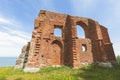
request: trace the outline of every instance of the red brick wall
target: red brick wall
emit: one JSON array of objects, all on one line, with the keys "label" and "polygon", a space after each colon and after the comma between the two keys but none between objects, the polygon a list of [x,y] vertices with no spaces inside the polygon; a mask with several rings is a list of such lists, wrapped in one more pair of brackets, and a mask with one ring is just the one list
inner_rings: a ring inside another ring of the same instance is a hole
[{"label": "red brick wall", "polygon": [[[91,19],[80,17],[73,16],[69,15],[51,12],[42,10],[39,15],[38,18],[35,19],[35,23],[34,25],[35,27],[33,31],[30,47],[28,61],[26,67],[33,67],[38,68],[43,66],[62,65],[66,65],[74,67],[80,67],[85,63],[101,62],[116,61],[113,50],[112,45],[108,45],[106,44],[111,42],[110,41],[107,31],[107,29],[102,26],[99,25],[99,23]],[[83,29],[85,33],[86,38],[79,38],[77,37],[76,26],[78,25],[82,26]],[[62,31],[62,37],[58,37],[54,36],[54,28],[57,27],[61,29]],[[82,45],[85,46],[86,46],[86,52],[82,51]],[[104,46],[105,45],[107,46]]]}]

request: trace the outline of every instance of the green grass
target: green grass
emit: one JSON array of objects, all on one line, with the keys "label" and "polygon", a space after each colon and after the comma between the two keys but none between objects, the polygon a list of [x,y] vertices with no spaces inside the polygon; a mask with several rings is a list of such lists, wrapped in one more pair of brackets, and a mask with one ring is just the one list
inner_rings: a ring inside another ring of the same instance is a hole
[{"label": "green grass", "polygon": [[73,69],[69,67],[64,66],[60,67],[49,67],[43,68],[39,71],[41,72],[35,73],[24,73],[23,70],[19,69],[20,70],[14,70],[14,68],[12,67],[1,67],[0,70],[0,80],[120,80],[120,65],[114,65],[113,68],[105,68],[97,66],[89,66],[82,68],[77,69]]}]

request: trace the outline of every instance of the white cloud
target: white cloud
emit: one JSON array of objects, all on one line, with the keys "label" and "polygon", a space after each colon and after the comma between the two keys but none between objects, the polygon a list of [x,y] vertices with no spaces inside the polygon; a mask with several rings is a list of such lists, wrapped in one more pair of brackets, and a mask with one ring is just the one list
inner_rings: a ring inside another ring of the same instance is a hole
[{"label": "white cloud", "polygon": [[[0,27],[1,25],[0,30],[0,56],[17,56],[21,53],[21,49],[23,45],[25,45],[29,40],[30,42],[30,34],[26,32],[25,32],[18,28],[18,25],[19,21],[18,23],[17,20],[4,18],[3,17],[1,18],[0,16]],[[19,26],[19,27],[23,27],[21,26]],[[21,23],[20,25],[22,25]]]},{"label": "white cloud", "polygon": [[3,18],[0,18],[0,23],[4,23],[11,24],[10,21],[7,20]]},{"label": "white cloud", "polygon": [[[9,18],[7,16],[7,18],[0,13],[0,56],[18,56],[20,54],[22,46],[28,42],[29,40],[30,42],[31,35],[28,33],[21,30],[23,30],[22,27],[23,29],[23,24],[19,22],[19,21],[14,18],[14,16],[13,16]],[[22,9],[24,9],[24,11],[30,11],[28,12],[30,13],[31,9],[33,10],[33,9],[37,11],[39,10],[36,10],[40,8],[43,9],[50,10],[54,11],[55,9],[53,5],[53,2],[48,0],[44,0],[34,1],[35,2],[31,1],[21,1],[15,0],[15,2],[23,7]],[[31,14],[28,14],[29,13],[24,12],[25,15],[29,17],[31,17]],[[28,3],[28,6],[26,6],[26,3]],[[11,6],[12,7],[8,10],[12,10],[11,8],[13,7]],[[8,11],[8,13],[10,12],[12,11]],[[36,5],[33,4],[35,3]],[[36,7],[37,5],[37,9]],[[3,8],[2,10],[4,10]],[[25,24],[24,26],[26,26]]]},{"label": "white cloud", "polygon": [[[23,38],[16,35],[13,35],[9,33],[4,32],[0,32],[0,37],[1,35],[0,40],[0,56],[18,56],[20,54],[22,46],[24,45],[29,41],[31,40],[24,38]],[[27,34],[26,36],[28,36]],[[16,34],[17,34],[17,33],[16,32]],[[22,33],[22,35],[23,35],[23,34]],[[29,37],[30,37],[30,36],[29,35]]]},{"label": "white cloud", "polygon": [[[22,44],[20,43],[24,44],[26,41],[27,43],[27,39],[20,37],[16,35],[12,35],[8,33],[4,32],[0,32],[0,36],[1,36],[0,40],[0,44],[3,44],[4,41],[4,43],[7,42],[11,43]],[[27,36],[27,35],[26,34],[26,36]]]},{"label": "white cloud", "polygon": [[1,27],[5,30],[4,31],[12,35],[20,37],[25,39],[29,39],[30,35],[30,34],[27,33],[16,29],[12,29],[5,26]]},{"label": "white cloud", "polygon": [[15,27],[15,28],[19,28],[17,27],[22,26],[21,23],[17,22],[16,21],[16,20],[3,17],[5,16],[0,15],[0,25],[1,23],[0,27],[2,25],[6,25],[7,26],[8,25],[12,27],[16,26]]}]

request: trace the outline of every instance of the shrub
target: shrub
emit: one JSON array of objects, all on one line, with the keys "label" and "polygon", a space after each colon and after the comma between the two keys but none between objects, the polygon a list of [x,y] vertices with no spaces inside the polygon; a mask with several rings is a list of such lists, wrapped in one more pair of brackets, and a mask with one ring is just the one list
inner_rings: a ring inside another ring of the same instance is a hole
[{"label": "shrub", "polygon": [[118,64],[120,64],[120,54],[119,56],[118,54],[117,59]]}]

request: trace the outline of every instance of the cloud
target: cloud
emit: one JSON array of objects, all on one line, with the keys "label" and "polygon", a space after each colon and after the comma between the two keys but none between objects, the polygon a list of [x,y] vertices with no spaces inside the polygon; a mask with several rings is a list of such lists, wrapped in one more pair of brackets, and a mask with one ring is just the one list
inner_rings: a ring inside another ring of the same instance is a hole
[{"label": "cloud", "polygon": [[26,32],[15,29],[13,29],[3,26],[5,27],[2,27],[4,31],[5,32],[10,34],[16,36],[26,39],[29,39],[30,34],[26,33]]},{"label": "cloud", "polygon": [[10,24],[8,25],[14,25],[14,24],[13,20],[8,20],[2,17],[0,17],[0,24],[8,24],[6,25]]},{"label": "cloud", "polygon": [[0,23],[4,23],[11,24],[10,21],[7,20],[3,18],[0,18]]},{"label": "cloud", "polygon": [[4,32],[0,32],[0,37],[1,35],[0,40],[0,56],[18,56],[20,53],[20,51],[23,45],[25,45],[29,40],[22,38],[18,36],[12,35],[8,33]]},{"label": "cloud", "polygon": [[[30,1],[26,0],[27,1],[20,1],[16,0],[12,2],[5,2],[2,6],[6,5],[5,9],[1,8],[0,8],[2,12],[0,12],[0,56],[17,56],[21,53],[21,49],[23,45],[27,43],[29,40],[30,42],[31,34],[23,30],[27,28],[22,27],[25,26],[27,27],[26,22],[26,24],[20,23],[23,21],[18,21],[22,19],[21,18],[19,19],[15,19],[18,18],[20,17],[16,15],[19,15],[19,13],[17,13],[14,11],[20,9],[20,11],[25,11],[23,12],[24,14],[22,15],[26,16],[31,19],[31,17],[33,18],[34,11],[33,13],[33,11],[34,9],[36,15],[36,13],[40,8],[42,9],[55,11],[54,4],[53,6],[53,1],[45,0],[34,1]],[[13,3],[16,3],[16,5],[14,4],[16,7],[13,6]],[[32,11],[33,14],[29,14],[30,13],[31,13]],[[8,10],[7,14],[6,11],[6,10]],[[17,6],[18,8],[18,9],[16,8]],[[7,15],[7,17],[4,16]],[[27,7],[26,5],[27,2]],[[8,4],[10,5],[7,5]],[[22,7],[19,7],[20,6]],[[13,14],[14,13],[16,14]]]},{"label": "cloud", "polygon": [[14,28],[19,28],[20,29],[22,25],[21,23],[12,17],[10,18],[12,19],[7,18],[2,15],[0,15],[0,26],[5,26],[10,27],[16,29]]},{"label": "cloud", "polygon": [[[22,46],[25,45],[29,40],[30,42],[30,36],[32,36],[28,33],[21,30],[23,29],[19,29],[19,27],[20,27],[23,27],[21,26],[20,25],[23,25],[21,24],[16,20],[14,19],[9,19],[2,17],[0,17],[0,56],[18,56],[20,54]],[[20,26],[18,27],[18,23],[19,25]]]},{"label": "cloud", "polygon": [[[27,42],[28,39],[26,38],[21,37],[18,35],[10,34],[8,31],[8,33],[4,32],[0,32],[0,36],[1,36],[0,40],[0,44],[4,44],[3,43],[5,44],[6,42],[10,43],[23,44],[26,42]],[[25,34],[20,34],[23,35]],[[17,34],[17,32],[15,33]],[[27,34],[26,36],[28,36]]]}]

